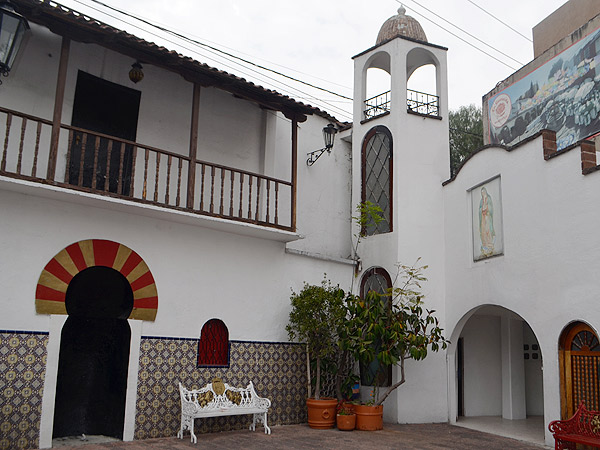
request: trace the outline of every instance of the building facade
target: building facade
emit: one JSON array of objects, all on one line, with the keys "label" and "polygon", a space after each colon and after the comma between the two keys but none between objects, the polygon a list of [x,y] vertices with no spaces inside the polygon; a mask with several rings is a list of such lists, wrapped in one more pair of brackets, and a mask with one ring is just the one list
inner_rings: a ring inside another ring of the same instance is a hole
[{"label": "building facade", "polygon": [[[271,424],[305,423],[306,359],[304,347],[287,339],[290,288],[297,292],[305,282],[319,284],[324,275],[345,289],[384,289],[392,286],[398,264],[427,263],[426,308],[435,309],[451,347],[407,368],[407,382],[385,401],[385,419],[394,422],[455,422],[461,416],[500,416],[513,421],[540,415],[544,429],[551,420],[568,416],[582,399],[598,410],[599,314],[594,307],[597,297],[594,216],[599,197],[596,151],[585,135],[561,147],[561,129],[552,129],[549,113],[524,108],[514,117],[493,108],[499,137],[506,122],[511,141],[491,141],[492,106],[503,90],[520,79],[516,74],[485,97],[484,112],[489,123],[487,145],[477,151],[449,179],[447,48],[428,42],[422,27],[402,9],[384,23],[374,46],[354,56],[355,89],[352,124],[340,123],[326,113],[42,0],[11,0],[32,28],[9,75],[0,87],[0,206],[0,284],[3,288],[0,334],[1,448],[51,447],[53,438],[91,431],[127,440],[176,435],[179,425],[178,380],[188,387],[200,387],[217,375],[238,386],[252,380],[261,396],[272,398]],[[385,221],[369,229],[356,251],[352,218],[357,204],[369,201],[382,207]],[[305,154],[322,147],[322,129],[331,123],[339,130],[332,152],[309,167]],[[423,67],[433,67],[435,92],[423,93],[408,89],[408,79]],[[246,423],[237,417],[202,421],[202,431],[237,429]],[[369,76],[375,68],[389,74],[389,90],[372,95]],[[530,64],[537,69],[567,46],[564,40]],[[593,19],[567,39],[589,39],[595,31]],[[583,78],[587,91],[586,98],[598,91]]]}]

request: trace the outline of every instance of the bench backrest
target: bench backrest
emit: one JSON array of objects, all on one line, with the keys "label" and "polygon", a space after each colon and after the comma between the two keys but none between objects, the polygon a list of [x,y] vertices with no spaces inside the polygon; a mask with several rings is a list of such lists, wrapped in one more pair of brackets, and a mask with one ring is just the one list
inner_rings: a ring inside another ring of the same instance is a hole
[{"label": "bench backrest", "polygon": [[200,389],[196,390],[189,390],[185,388],[179,383],[182,406],[192,403],[198,408],[207,410],[225,408],[270,408],[270,400],[258,396],[255,391],[251,380],[245,388],[240,388],[224,383],[225,389],[221,395],[217,394],[213,388],[213,383],[209,383]]},{"label": "bench backrest", "polygon": [[586,436],[595,437],[600,437],[600,411],[591,411],[586,409],[584,403],[582,402],[573,417],[568,421],[572,423],[574,433]]}]

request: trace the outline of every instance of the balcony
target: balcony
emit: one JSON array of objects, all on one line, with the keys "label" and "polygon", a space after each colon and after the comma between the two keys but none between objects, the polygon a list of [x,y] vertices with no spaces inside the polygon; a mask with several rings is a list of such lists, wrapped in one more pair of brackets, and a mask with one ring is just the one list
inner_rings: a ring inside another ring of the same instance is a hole
[{"label": "balcony", "polygon": [[53,127],[52,121],[0,107],[0,175],[90,193],[201,215],[290,231],[295,231],[294,187],[292,182],[192,158],[181,154],[63,124]]},{"label": "balcony", "polygon": [[[434,95],[407,89],[407,112],[420,115],[439,118],[439,97]],[[366,121],[385,114],[389,113],[391,109],[391,91],[387,91],[364,101],[364,120]]]}]

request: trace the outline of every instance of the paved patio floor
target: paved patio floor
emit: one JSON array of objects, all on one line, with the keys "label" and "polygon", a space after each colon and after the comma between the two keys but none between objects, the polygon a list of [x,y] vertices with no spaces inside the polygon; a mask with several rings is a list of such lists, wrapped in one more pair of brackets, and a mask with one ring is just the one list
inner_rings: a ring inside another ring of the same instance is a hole
[{"label": "paved patio floor", "polygon": [[306,425],[272,426],[272,435],[265,435],[262,429],[252,432],[244,430],[219,433],[198,434],[198,444],[191,444],[188,432],[182,441],[176,438],[163,438],[129,442],[120,442],[92,443],[73,446],[68,450],[135,450],[224,449],[230,450],[253,449],[259,450],[282,449],[318,449],[322,450],[339,449],[399,449],[404,450],[421,449],[425,450],[438,449],[450,449],[505,450],[509,449],[528,450],[539,450],[547,447],[446,424],[414,424],[409,425],[385,424],[384,430],[375,432],[354,431],[344,432],[336,430],[312,430]]}]

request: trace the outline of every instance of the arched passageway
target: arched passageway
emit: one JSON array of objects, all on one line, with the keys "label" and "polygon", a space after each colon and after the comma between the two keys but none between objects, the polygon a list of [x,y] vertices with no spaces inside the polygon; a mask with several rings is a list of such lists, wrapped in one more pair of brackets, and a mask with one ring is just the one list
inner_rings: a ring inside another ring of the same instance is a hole
[{"label": "arched passageway", "polygon": [[54,413],[53,438],[85,434],[110,436],[123,439],[126,391],[131,333],[127,319],[133,307],[133,293],[129,282],[120,272],[110,267],[94,266],[80,272],[70,281],[66,294],[66,309],[69,316],[62,329]]},{"label": "arched passageway", "polygon": [[453,346],[450,353],[455,365],[453,376],[455,402],[451,402],[452,406],[451,414],[457,419],[457,424],[493,433],[520,438],[533,442],[544,443],[543,359],[539,342],[533,330],[521,316],[503,307],[486,305],[471,311],[460,321],[452,335]]}]

